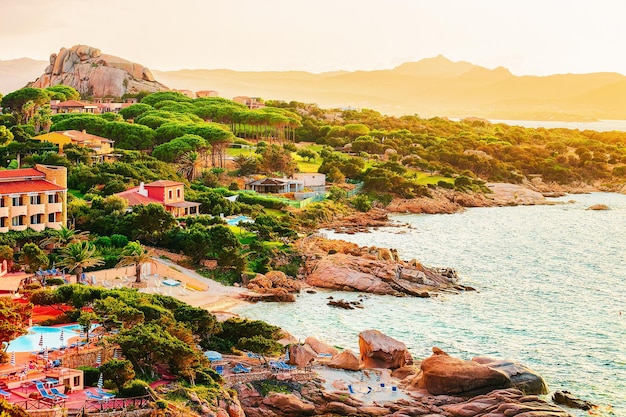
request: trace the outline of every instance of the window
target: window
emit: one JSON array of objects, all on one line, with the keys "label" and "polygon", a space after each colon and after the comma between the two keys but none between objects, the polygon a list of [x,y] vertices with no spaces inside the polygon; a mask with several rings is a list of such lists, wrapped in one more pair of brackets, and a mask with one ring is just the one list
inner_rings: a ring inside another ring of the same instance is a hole
[{"label": "window", "polygon": [[4,197],[0,197],[0,207],[6,207],[6,201]]},{"label": "window", "polygon": [[41,224],[43,219],[43,215],[41,214],[38,214],[30,216],[30,224]]},{"label": "window", "polygon": [[56,221],[56,218],[55,213],[51,213],[49,214],[48,215],[48,222],[51,223]]},{"label": "window", "polygon": [[20,226],[24,224],[24,216],[16,216],[12,218],[11,223],[12,221],[12,226]]},{"label": "window", "polygon": [[177,190],[177,198],[181,198],[181,189],[177,189],[176,192]]},{"label": "window", "polygon": [[58,195],[56,194],[52,194],[48,195],[48,203],[58,203]]},{"label": "window", "polygon": [[22,197],[20,196],[18,197],[12,197],[12,206],[21,206],[22,204]]},{"label": "window", "polygon": [[0,227],[8,227],[8,217],[3,217],[1,218],[0,219]]},{"label": "window", "polygon": [[170,201],[173,197],[173,192],[174,191],[170,190],[168,192],[168,198]]},{"label": "window", "polygon": [[41,204],[41,199],[40,195],[33,195],[35,196],[30,196],[30,204],[33,205],[37,205]]}]

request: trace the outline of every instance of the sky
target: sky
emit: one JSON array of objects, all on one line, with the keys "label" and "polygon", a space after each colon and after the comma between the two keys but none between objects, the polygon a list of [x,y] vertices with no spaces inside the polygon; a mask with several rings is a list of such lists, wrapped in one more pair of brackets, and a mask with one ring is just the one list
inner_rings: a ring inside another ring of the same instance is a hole
[{"label": "sky", "polygon": [[271,71],[300,70],[312,72],[390,69],[404,63],[442,55],[453,61],[465,61],[492,69],[502,65],[516,75],[543,75],[568,73],[617,72],[626,75],[626,25],[624,21],[626,3],[618,0],[278,0],[0,0],[0,61],[26,57],[44,60],[64,47],[81,44],[99,48],[102,52],[142,64],[152,70],[205,69],[229,69],[241,71]]}]

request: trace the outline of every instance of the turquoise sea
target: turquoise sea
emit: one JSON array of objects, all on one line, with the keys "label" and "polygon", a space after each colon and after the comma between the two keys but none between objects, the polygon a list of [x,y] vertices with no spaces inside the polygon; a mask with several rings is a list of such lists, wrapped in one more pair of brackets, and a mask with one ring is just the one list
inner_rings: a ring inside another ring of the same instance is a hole
[{"label": "turquoise sea", "polygon": [[[296,303],[274,304],[270,303],[242,306],[235,311],[245,317],[264,320],[284,328],[300,339],[313,335],[341,347],[358,351],[358,332],[367,329],[377,329],[405,343],[416,359],[430,356],[432,347],[437,346],[455,356],[467,359],[477,356],[513,359],[538,371],[546,380],[551,391],[565,390],[602,406],[598,415],[626,416],[626,195],[607,193],[593,193],[553,199],[558,205],[469,209],[462,213],[447,215],[398,215],[391,217],[403,225],[352,235],[324,232],[329,237],[351,241],[361,245],[396,248],[402,259],[417,259],[426,265],[453,267],[458,271],[464,284],[475,287],[478,291],[443,295],[429,299],[369,295],[363,300],[364,309],[342,310],[327,306],[327,296],[355,301],[363,294],[321,291],[314,294],[301,293]],[[586,210],[589,206],[600,203],[608,205],[611,210],[603,211]],[[570,410],[574,415],[585,416],[586,412]]]}]

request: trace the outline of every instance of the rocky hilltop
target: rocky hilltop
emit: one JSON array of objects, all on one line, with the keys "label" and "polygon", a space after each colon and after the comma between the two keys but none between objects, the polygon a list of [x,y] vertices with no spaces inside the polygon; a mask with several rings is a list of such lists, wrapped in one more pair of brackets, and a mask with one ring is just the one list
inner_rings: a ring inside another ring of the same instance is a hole
[{"label": "rocky hilltop", "polygon": [[63,48],[56,54],[50,55],[50,63],[43,74],[35,81],[27,85],[31,87],[44,88],[60,84],[73,87],[79,91],[83,96],[105,97],[107,96],[120,97],[128,93],[137,93],[142,91],[151,92],[170,90],[166,86],[156,81],[150,70],[142,65],[111,55],[103,54],[99,49],[84,45],[76,45],[68,49]]}]

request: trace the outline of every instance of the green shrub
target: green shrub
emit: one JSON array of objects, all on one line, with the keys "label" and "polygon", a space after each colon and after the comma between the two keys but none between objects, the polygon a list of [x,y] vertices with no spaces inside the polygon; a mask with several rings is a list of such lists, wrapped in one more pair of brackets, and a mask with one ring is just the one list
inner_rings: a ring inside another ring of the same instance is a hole
[{"label": "green shrub", "polygon": [[149,386],[145,381],[137,379],[133,379],[124,385],[120,393],[120,397],[135,397],[142,396],[146,395]]},{"label": "green shrub", "polygon": [[265,337],[258,335],[254,336],[250,338],[244,337],[240,338],[235,347],[241,350],[254,352],[271,355],[280,352],[283,346],[274,340],[265,338]]},{"label": "green shrub", "polygon": [[84,375],[84,385],[87,386],[95,386],[97,383],[99,377],[100,371],[98,368],[96,368],[88,366],[82,366],[78,367],[78,369],[83,371]]}]

